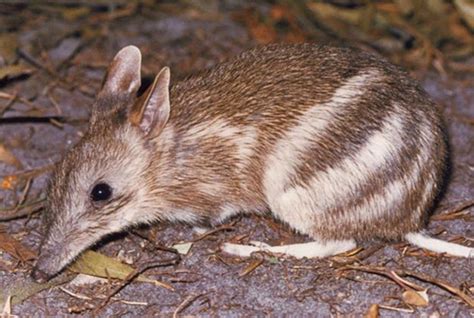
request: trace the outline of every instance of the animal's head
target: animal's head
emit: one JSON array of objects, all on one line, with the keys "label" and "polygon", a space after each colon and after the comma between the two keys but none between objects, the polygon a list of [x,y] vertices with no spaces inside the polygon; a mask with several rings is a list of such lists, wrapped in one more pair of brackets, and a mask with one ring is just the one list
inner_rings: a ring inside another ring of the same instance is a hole
[{"label": "animal's head", "polygon": [[140,98],[136,97],[141,81],[140,71],[141,65],[141,53],[135,46],[128,46],[119,51],[110,65],[102,88],[92,107],[90,122],[88,130],[76,146],[72,148],[58,164],[52,176],[48,192],[48,202],[43,219],[45,232],[37,262],[32,274],[34,280],[43,281],[56,274],[84,250],[108,234],[119,231],[133,224],[146,221],[147,196],[151,177],[148,169],[152,161],[150,148],[156,138],[162,131],[169,118],[169,89],[170,73],[168,68],[164,68],[147,91]]}]

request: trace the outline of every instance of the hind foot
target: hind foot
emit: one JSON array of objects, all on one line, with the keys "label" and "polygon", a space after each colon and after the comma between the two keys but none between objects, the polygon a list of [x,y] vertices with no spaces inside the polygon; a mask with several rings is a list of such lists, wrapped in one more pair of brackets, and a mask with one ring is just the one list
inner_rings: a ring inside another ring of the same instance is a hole
[{"label": "hind foot", "polygon": [[260,242],[250,242],[254,245],[244,245],[229,243],[224,243],[221,250],[227,253],[242,257],[248,257],[255,252],[266,252],[274,254],[281,254],[294,257],[300,259],[305,257],[308,258],[320,258],[339,254],[353,249],[357,246],[355,240],[343,240],[341,241],[328,241],[324,243],[315,241],[306,243],[277,246],[269,246],[268,244]]}]

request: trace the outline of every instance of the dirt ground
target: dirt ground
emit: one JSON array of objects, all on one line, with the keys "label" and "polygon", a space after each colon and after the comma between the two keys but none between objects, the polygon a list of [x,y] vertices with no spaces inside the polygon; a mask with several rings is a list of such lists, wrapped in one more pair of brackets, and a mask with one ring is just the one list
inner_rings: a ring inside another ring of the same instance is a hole
[{"label": "dirt ground", "polygon": [[[447,189],[427,230],[434,236],[474,247],[474,59],[469,47],[473,42],[472,33],[463,21],[456,24],[454,44],[446,46],[441,34],[433,35],[421,21],[417,30],[398,21],[398,35],[358,25],[351,30],[347,25],[310,15],[308,7],[294,6],[287,2],[205,1],[187,2],[63,1],[34,5],[19,0],[16,4],[0,4],[0,180],[1,214],[35,212],[41,204],[51,165],[78,140],[86,127],[90,105],[101,83],[107,64],[120,48],[133,43],[143,51],[143,75],[147,83],[164,65],[170,66],[174,80],[233,56],[247,48],[270,42],[311,42],[358,46],[384,56],[408,68],[443,110],[449,133],[452,167]],[[98,245],[95,250],[120,259],[138,268],[147,261],[168,259],[175,254],[158,249],[157,245],[170,247],[178,243],[195,241],[190,250],[177,264],[149,269],[143,274],[166,284],[167,288],[156,284],[113,280],[89,284],[71,283],[37,292],[19,304],[13,297],[11,309],[5,307],[3,312],[21,316],[62,316],[72,314],[84,316],[169,316],[178,315],[238,317],[243,316],[328,316],[409,317],[473,317],[474,261],[430,253],[402,243],[393,244],[370,242],[354,253],[325,259],[299,260],[257,255],[250,259],[231,258],[218,250],[223,242],[240,239],[243,243],[256,239],[272,244],[308,241],[268,217],[240,217],[231,221],[214,233],[201,237],[186,225],[160,224],[111,237]],[[38,212],[0,223],[0,285],[4,297],[15,294],[19,285],[30,281],[29,275],[41,237]],[[362,7],[341,4],[337,9],[352,13]],[[458,15],[449,4],[449,17]],[[13,250],[7,246],[7,240],[15,240]],[[420,296],[426,288],[428,300]],[[387,5],[378,10],[395,10]]]}]

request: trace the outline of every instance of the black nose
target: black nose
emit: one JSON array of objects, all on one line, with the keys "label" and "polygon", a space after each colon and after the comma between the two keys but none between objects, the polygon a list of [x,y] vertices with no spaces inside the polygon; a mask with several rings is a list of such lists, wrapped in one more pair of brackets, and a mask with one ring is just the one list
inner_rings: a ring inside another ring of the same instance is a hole
[{"label": "black nose", "polygon": [[31,276],[37,283],[43,283],[47,281],[48,281],[49,277],[50,276],[36,267],[32,269]]}]

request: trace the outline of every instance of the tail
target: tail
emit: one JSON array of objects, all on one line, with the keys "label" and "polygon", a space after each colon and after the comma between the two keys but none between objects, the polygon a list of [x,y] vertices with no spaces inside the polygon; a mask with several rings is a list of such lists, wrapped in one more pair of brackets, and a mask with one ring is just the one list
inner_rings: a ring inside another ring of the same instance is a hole
[{"label": "tail", "polygon": [[474,258],[474,248],[472,248],[465,246],[440,240],[441,239],[432,238],[422,233],[418,232],[413,232],[405,235],[405,239],[410,243],[414,245],[434,252],[441,253],[446,253],[453,256],[463,257],[470,258]]}]

